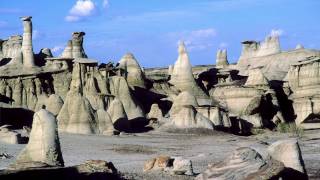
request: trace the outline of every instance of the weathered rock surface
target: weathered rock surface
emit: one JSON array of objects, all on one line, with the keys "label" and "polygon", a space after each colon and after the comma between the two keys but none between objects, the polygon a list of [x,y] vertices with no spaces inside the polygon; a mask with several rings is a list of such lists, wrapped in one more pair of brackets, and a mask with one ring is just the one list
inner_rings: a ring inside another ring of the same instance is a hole
[{"label": "weathered rock surface", "polygon": [[16,162],[17,164],[27,162],[40,162],[45,163],[52,166],[64,166],[64,163],[61,151],[56,120],[53,114],[43,109],[34,114],[34,118],[31,133],[30,131],[29,141],[27,145],[18,156]]},{"label": "weathered rock surface", "polygon": [[118,67],[122,69],[125,73],[125,77],[128,83],[132,88],[137,87],[145,88],[144,73],[143,73],[139,64],[132,53],[126,53],[119,62],[119,66]]},{"label": "weathered rock surface", "polygon": [[192,164],[191,160],[185,159],[181,157],[174,157],[166,156],[162,155],[148,160],[144,163],[143,172],[148,173],[146,172],[156,171],[160,171],[167,172],[171,174],[180,175],[186,175],[190,176],[194,175]]},{"label": "weathered rock surface", "polygon": [[228,180],[235,179],[233,180],[248,179],[267,179],[276,178],[284,169],[283,163],[273,160],[266,160],[255,150],[250,148],[244,147],[245,148],[240,148],[234,151],[231,155],[221,162],[216,164],[210,165],[208,169],[196,177],[197,180],[214,179],[221,179]]},{"label": "weathered rock surface", "polygon": [[[177,60],[174,65],[171,76],[170,83],[174,85],[178,89],[181,91],[187,91],[194,95],[198,99],[199,103],[203,103],[202,99],[203,100],[209,99],[208,98],[208,97],[205,93],[197,84],[193,76],[192,69],[187,52],[185,46],[183,42],[182,41],[179,45],[178,51],[179,55]],[[207,103],[209,102],[204,101]]]}]

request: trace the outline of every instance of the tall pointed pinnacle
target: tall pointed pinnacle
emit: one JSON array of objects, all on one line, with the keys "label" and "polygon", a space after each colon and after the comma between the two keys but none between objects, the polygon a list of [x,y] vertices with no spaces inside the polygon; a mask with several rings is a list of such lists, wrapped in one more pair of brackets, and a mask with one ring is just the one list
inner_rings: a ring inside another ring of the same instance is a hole
[{"label": "tall pointed pinnacle", "polygon": [[227,58],[227,51],[226,49],[222,50],[219,49],[217,52],[216,59],[216,68],[223,68],[229,65]]},{"label": "tall pointed pinnacle", "polygon": [[180,41],[179,44],[178,51],[179,55],[186,54],[186,52],[187,54],[185,45],[184,41]]},{"label": "tall pointed pinnacle", "polygon": [[22,46],[23,62],[24,66],[29,67],[33,67],[35,66],[33,50],[32,43],[32,20],[31,22],[32,17],[30,16],[25,16],[27,17],[23,17],[19,18],[23,21],[23,30],[24,28],[23,37]]}]

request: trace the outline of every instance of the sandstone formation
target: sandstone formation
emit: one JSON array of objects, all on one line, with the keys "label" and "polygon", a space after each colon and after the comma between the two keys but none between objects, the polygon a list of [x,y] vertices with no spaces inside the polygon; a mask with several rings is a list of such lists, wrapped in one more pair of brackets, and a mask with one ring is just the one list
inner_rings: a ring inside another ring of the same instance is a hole
[{"label": "sandstone formation", "polygon": [[227,50],[225,49],[223,50],[219,50],[217,51],[216,60],[216,68],[224,68],[228,66],[229,64],[227,58]]},{"label": "sandstone formation", "polygon": [[[44,48],[37,54],[33,54],[32,39],[32,26],[31,17],[23,17],[23,36],[15,35],[0,41],[0,110],[31,113],[35,112],[45,107],[49,111],[58,118],[58,128],[63,132],[89,134],[106,134],[111,135],[120,131],[138,132],[137,125],[147,126],[149,119],[160,120],[167,126],[183,128],[201,128],[230,130],[234,133],[248,133],[255,128],[266,128],[273,129],[280,123],[295,120],[297,125],[307,129],[319,128],[319,111],[317,107],[318,85],[318,62],[320,55],[320,51],[307,49],[300,46],[293,50],[283,51],[280,47],[279,37],[274,36],[265,38],[264,42],[244,41],[242,53],[237,64],[228,64],[227,50],[218,50],[216,58],[216,65],[208,65],[192,67],[184,43],[180,43],[178,51],[179,55],[174,65],[167,68],[153,68],[143,69],[131,53],[126,54],[117,65],[110,63],[105,64],[88,58],[83,47],[85,32],[74,32],[71,39],[60,57],[53,57],[50,49]],[[8,124],[22,126],[28,125],[31,119],[21,120],[23,125],[15,124],[21,117],[13,118],[6,115],[0,121],[1,125]]]},{"label": "sandstone formation", "polygon": [[285,79],[286,83],[285,82],[284,88],[288,88],[292,93],[288,96],[293,102],[293,107],[295,111],[295,115],[297,116],[295,120],[296,124],[301,126],[306,129],[311,129],[320,128],[320,124],[319,117],[320,112],[318,108],[319,106],[318,102],[319,98],[319,92],[318,88],[320,84],[319,79],[319,69],[320,57],[310,57],[298,63],[292,65]]},{"label": "sandstone formation", "polygon": [[34,116],[31,133],[30,134],[29,141],[27,145],[18,156],[16,162],[17,164],[21,163],[30,162],[40,162],[45,163],[49,165],[56,166],[64,166],[64,163],[61,151],[56,120],[53,114],[43,109],[34,114]]},{"label": "sandstone formation", "polygon": [[172,84],[176,87],[181,91],[188,91],[194,95],[197,99],[198,103],[205,104],[211,103],[209,99],[209,103],[208,101],[208,97],[205,93],[197,84],[193,76],[192,69],[192,67],[190,63],[189,57],[186,50],[185,46],[183,42],[182,41],[179,45],[178,51],[179,55],[178,58],[173,67],[170,82]]},{"label": "sandstone formation", "polygon": [[216,164],[212,165],[205,171],[196,177],[197,180],[204,180],[223,179],[227,180],[236,179],[268,179],[277,178],[280,173],[284,171],[284,167],[282,163],[278,161],[270,159],[266,160],[256,151],[254,149],[245,147],[246,148],[240,148],[236,150],[229,156],[224,160]]},{"label": "sandstone formation", "polygon": [[63,52],[61,56],[63,58],[87,58],[87,56],[83,48],[83,36],[86,34],[83,32],[74,32],[72,35],[72,40],[69,40],[66,47]]},{"label": "sandstone formation", "polygon": [[24,30],[23,35],[22,46],[23,62],[24,66],[28,67],[32,67],[35,65],[34,58],[32,42],[32,25],[31,18],[33,18],[29,16],[27,17],[22,17],[21,19],[23,22]]},{"label": "sandstone formation", "polygon": [[125,77],[129,85],[134,88],[134,87],[138,87],[145,88],[144,75],[139,64],[132,53],[127,53],[127,54],[123,56],[121,60],[119,62],[119,68],[123,70],[125,73]]},{"label": "sandstone formation", "polygon": [[10,126],[7,126],[5,125],[0,127],[0,142],[3,142],[9,144],[18,144],[23,143],[23,137],[22,139],[21,134],[10,129]]},{"label": "sandstone formation", "polygon": [[194,108],[198,106],[198,104],[196,98],[192,94],[187,91],[184,91],[177,96],[174,101],[171,109],[170,112],[171,123],[176,127],[183,128],[202,128],[213,129],[214,125],[213,124],[210,120],[205,117]]},{"label": "sandstone formation", "polygon": [[297,140],[280,140],[268,146],[268,152],[272,158],[283,163],[285,167],[290,168],[299,172],[303,174],[307,173],[306,172],[303,161],[300,148],[298,143]]},{"label": "sandstone formation", "polygon": [[196,177],[197,180],[212,179],[290,179],[294,178],[301,179],[306,179],[306,174],[303,161],[298,143],[296,140],[281,140],[274,143],[269,146],[264,146],[260,148],[254,147],[244,147],[236,149],[233,153],[221,162],[210,165],[209,164],[209,168]]}]

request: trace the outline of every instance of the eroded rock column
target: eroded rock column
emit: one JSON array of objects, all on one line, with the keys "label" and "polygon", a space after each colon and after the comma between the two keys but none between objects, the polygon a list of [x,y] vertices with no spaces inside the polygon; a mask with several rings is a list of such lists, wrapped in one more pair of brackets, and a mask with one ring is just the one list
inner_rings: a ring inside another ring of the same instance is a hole
[{"label": "eroded rock column", "polygon": [[24,66],[28,67],[32,67],[35,66],[34,59],[33,49],[32,44],[32,25],[31,16],[27,16],[25,17],[21,17],[21,19],[23,22],[24,29],[23,36],[22,46],[23,62]]}]

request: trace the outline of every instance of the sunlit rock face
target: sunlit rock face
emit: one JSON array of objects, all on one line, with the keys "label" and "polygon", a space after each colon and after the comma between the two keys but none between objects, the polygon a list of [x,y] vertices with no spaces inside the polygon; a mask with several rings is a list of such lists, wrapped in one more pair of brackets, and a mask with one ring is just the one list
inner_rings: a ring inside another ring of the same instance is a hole
[{"label": "sunlit rock face", "polygon": [[237,68],[240,72],[238,73],[241,75],[248,75],[248,69],[259,68],[263,71],[266,77],[270,80],[283,80],[289,70],[291,64],[295,63],[308,57],[313,56],[320,55],[320,51],[316,50],[307,49],[301,48],[297,48],[292,50],[286,51],[281,51],[279,40],[279,37],[276,36],[266,37],[265,42],[247,41],[242,42],[243,46],[242,50],[241,55],[237,64]]},{"label": "sunlit rock face", "polygon": [[27,145],[21,152],[18,156],[16,162],[17,164],[21,163],[34,162],[40,162],[45,163],[52,166],[64,166],[64,163],[61,151],[59,138],[57,128],[57,123],[55,118],[53,114],[43,109],[42,109],[34,114],[32,129],[30,133],[29,141]]},{"label": "sunlit rock face", "polygon": [[293,101],[293,105],[296,117],[295,122],[303,127],[307,129],[320,128],[320,117],[319,119],[320,111],[319,107],[320,103],[320,98],[318,97],[319,93],[320,81],[320,76],[319,72],[320,66],[320,57],[310,57],[298,63],[292,65],[285,79],[286,83],[285,86],[289,87],[292,92],[292,94],[288,97]]},{"label": "sunlit rock face", "polygon": [[125,77],[128,83],[132,88],[137,87],[145,88],[144,73],[143,73],[139,64],[132,53],[126,53],[119,62],[119,68],[123,69],[125,73]]},{"label": "sunlit rock face", "polygon": [[212,102],[208,102],[204,101],[209,98],[208,97],[206,93],[198,86],[194,78],[192,71],[192,67],[190,63],[189,57],[184,44],[182,41],[179,45],[178,51],[179,55],[177,60],[174,65],[172,72],[170,81],[169,82],[181,91],[187,91],[194,95],[197,99],[198,103],[203,104],[207,104]]},{"label": "sunlit rock face", "polygon": [[61,56],[63,58],[87,58],[87,56],[84,50],[83,45],[83,38],[85,34],[84,32],[74,32],[72,35],[72,40],[69,40],[66,47],[65,48]]},{"label": "sunlit rock face", "polygon": [[227,50],[225,49],[223,50],[219,50],[217,51],[216,60],[216,68],[224,68],[228,66],[229,64],[227,58]]}]

